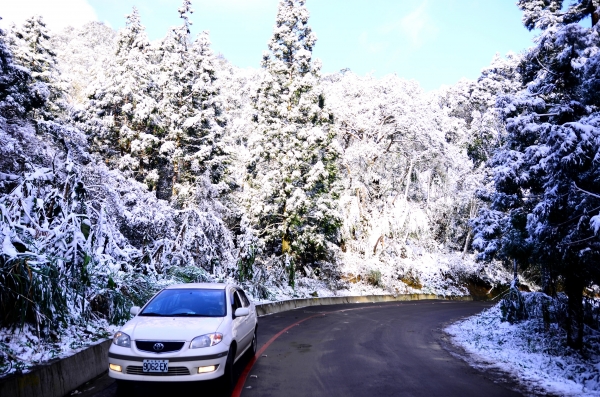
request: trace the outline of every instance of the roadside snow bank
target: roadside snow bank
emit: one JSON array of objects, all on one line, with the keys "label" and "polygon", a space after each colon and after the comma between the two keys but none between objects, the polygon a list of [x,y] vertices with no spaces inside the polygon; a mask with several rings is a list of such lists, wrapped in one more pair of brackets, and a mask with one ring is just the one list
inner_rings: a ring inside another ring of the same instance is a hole
[{"label": "roadside snow bank", "polygon": [[[514,375],[528,390],[564,396],[600,396],[600,333],[587,327],[582,351],[578,352],[566,346],[566,333],[557,322],[544,322],[543,316],[530,313],[529,319],[515,324],[503,322],[500,303],[477,315],[449,326],[445,330],[452,338],[452,342],[464,348],[470,355],[470,365],[486,368],[496,368]],[[530,297],[544,295],[539,293],[530,293]]]},{"label": "roadside snow bank", "polygon": [[497,288],[506,289],[511,280],[512,275],[502,267],[500,263],[481,263],[476,261],[474,255],[464,255],[460,252],[430,252],[419,246],[407,244],[403,249],[403,257],[389,258],[383,256],[363,258],[353,254],[344,254],[340,271],[344,280],[349,283],[343,287],[349,289],[351,294],[369,293],[408,294],[414,293],[433,294],[445,296],[459,296],[474,295],[474,291],[469,288],[469,279],[479,280],[487,287],[488,293]]},{"label": "roadside snow bank", "polygon": [[74,324],[59,331],[46,338],[40,335],[40,331],[31,325],[27,324],[21,329],[0,328],[0,377],[9,373],[19,372],[24,373],[30,371],[34,366],[73,355],[84,349],[102,342],[110,338],[118,330],[119,326],[109,324],[105,319],[100,319]]}]

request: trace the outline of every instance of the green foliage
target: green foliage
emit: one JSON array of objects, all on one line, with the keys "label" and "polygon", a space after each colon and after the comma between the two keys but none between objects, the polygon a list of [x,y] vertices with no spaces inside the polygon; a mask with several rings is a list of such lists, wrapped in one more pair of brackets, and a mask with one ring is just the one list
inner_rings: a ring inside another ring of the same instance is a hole
[{"label": "green foliage", "polygon": [[366,280],[368,284],[375,286],[382,286],[382,276],[381,271],[377,270],[371,270],[367,275]]},{"label": "green foliage", "polygon": [[155,282],[146,276],[134,275],[121,280],[119,286],[110,275],[107,281],[94,272],[94,268],[90,261],[91,257],[86,255],[84,262],[80,266],[78,271],[65,271],[58,261],[43,263],[35,263],[34,258],[24,256],[7,260],[4,256],[0,257],[0,309],[3,324],[21,329],[26,323],[33,324],[45,334],[52,331],[57,331],[75,322],[84,321],[94,313],[116,324],[121,323],[130,318],[128,310],[134,304],[141,305],[160,289]]},{"label": "green foliage", "polygon": [[253,274],[253,266],[256,260],[257,248],[256,246],[249,246],[248,249],[247,255],[242,256],[238,261],[238,281],[243,282],[247,280],[252,280]]},{"label": "green foliage", "polygon": [[292,287],[293,288],[295,288],[295,274],[296,272],[293,260],[290,260],[290,261],[287,267],[288,271],[288,285]]},{"label": "green foliage", "polygon": [[210,278],[206,271],[200,267],[194,266],[179,266],[170,268],[168,273],[176,282],[185,283],[195,283],[208,282]]},{"label": "green foliage", "polygon": [[507,321],[512,324],[524,320],[528,318],[528,314],[523,296],[518,287],[518,281],[514,280],[509,290],[509,291],[502,299],[500,305],[502,316],[502,321]]},{"label": "green foliage", "polygon": [[37,259],[33,256],[8,259],[4,256],[0,256],[0,305],[2,316],[2,324],[21,327],[26,323],[32,323],[45,328],[56,329],[66,325],[69,314],[69,289],[72,290],[77,284],[76,280],[70,280],[67,274],[61,270],[55,261],[39,266],[39,264],[29,264]]}]

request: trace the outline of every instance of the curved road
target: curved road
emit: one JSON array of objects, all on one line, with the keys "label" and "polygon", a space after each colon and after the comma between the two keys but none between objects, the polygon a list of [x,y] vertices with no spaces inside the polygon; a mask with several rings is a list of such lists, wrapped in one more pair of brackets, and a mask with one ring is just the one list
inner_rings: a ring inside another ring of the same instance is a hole
[{"label": "curved road", "polygon": [[[477,371],[449,353],[442,329],[446,324],[477,313],[490,305],[478,302],[436,301],[420,301],[324,306],[317,306],[270,315],[259,319],[259,355],[251,368],[248,359],[236,363],[238,385],[232,396],[254,397],[335,396],[354,396],[448,396],[521,396],[513,383],[491,381],[492,376]],[[175,384],[159,385],[153,383],[138,386],[135,393],[139,396],[169,395],[215,395],[213,384],[194,384],[183,387]],[[115,385],[106,375],[81,388],[78,397],[110,397],[115,395]]]}]

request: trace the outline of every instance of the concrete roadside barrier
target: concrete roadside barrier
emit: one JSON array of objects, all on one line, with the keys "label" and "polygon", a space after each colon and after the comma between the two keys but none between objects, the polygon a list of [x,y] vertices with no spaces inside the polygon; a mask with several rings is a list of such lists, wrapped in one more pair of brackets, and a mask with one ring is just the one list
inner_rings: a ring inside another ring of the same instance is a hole
[{"label": "concrete roadside barrier", "polygon": [[[97,344],[66,358],[55,360],[35,367],[25,374],[12,374],[0,379],[0,397],[63,397],[87,382],[100,375],[108,369],[108,352],[112,339]],[[262,316],[300,308],[312,306],[357,303],[372,303],[434,299],[447,300],[474,300],[469,296],[460,296],[452,297],[428,294],[412,294],[408,295],[339,296],[333,297],[294,299],[256,305],[257,315]]]},{"label": "concrete roadside barrier", "polygon": [[324,305],[330,305],[356,303],[373,303],[418,300],[432,300],[436,299],[445,300],[454,300],[471,301],[474,299],[470,296],[447,296],[431,294],[405,294],[403,295],[381,295],[359,296],[341,296],[333,297],[311,298],[296,299],[260,304],[256,305],[257,315],[262,316],[272,314],[304,307]]},{"label": "concrete roadside barrier", "polygon": [[103,373],[108,367],[108,351],[112,339],[97,344],[68,357],[51,361],[33,368],[29,372],[22,374],[12,374],[0,379],[0,396],[5,397],[63,397],[81,385]]}]

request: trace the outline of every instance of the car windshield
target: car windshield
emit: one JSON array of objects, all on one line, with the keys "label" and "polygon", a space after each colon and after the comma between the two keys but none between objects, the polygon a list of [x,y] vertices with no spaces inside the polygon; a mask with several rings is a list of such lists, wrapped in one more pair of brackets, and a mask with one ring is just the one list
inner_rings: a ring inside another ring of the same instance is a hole
[{"label": "car windshield", "polygon": [[176,316],[183,317],[222,317],[226,315],[226,299],[224,290],[198,289],[166,289],[159,293],[144,309],[139,315],[142,316],[151,316],[172,317]]}]

